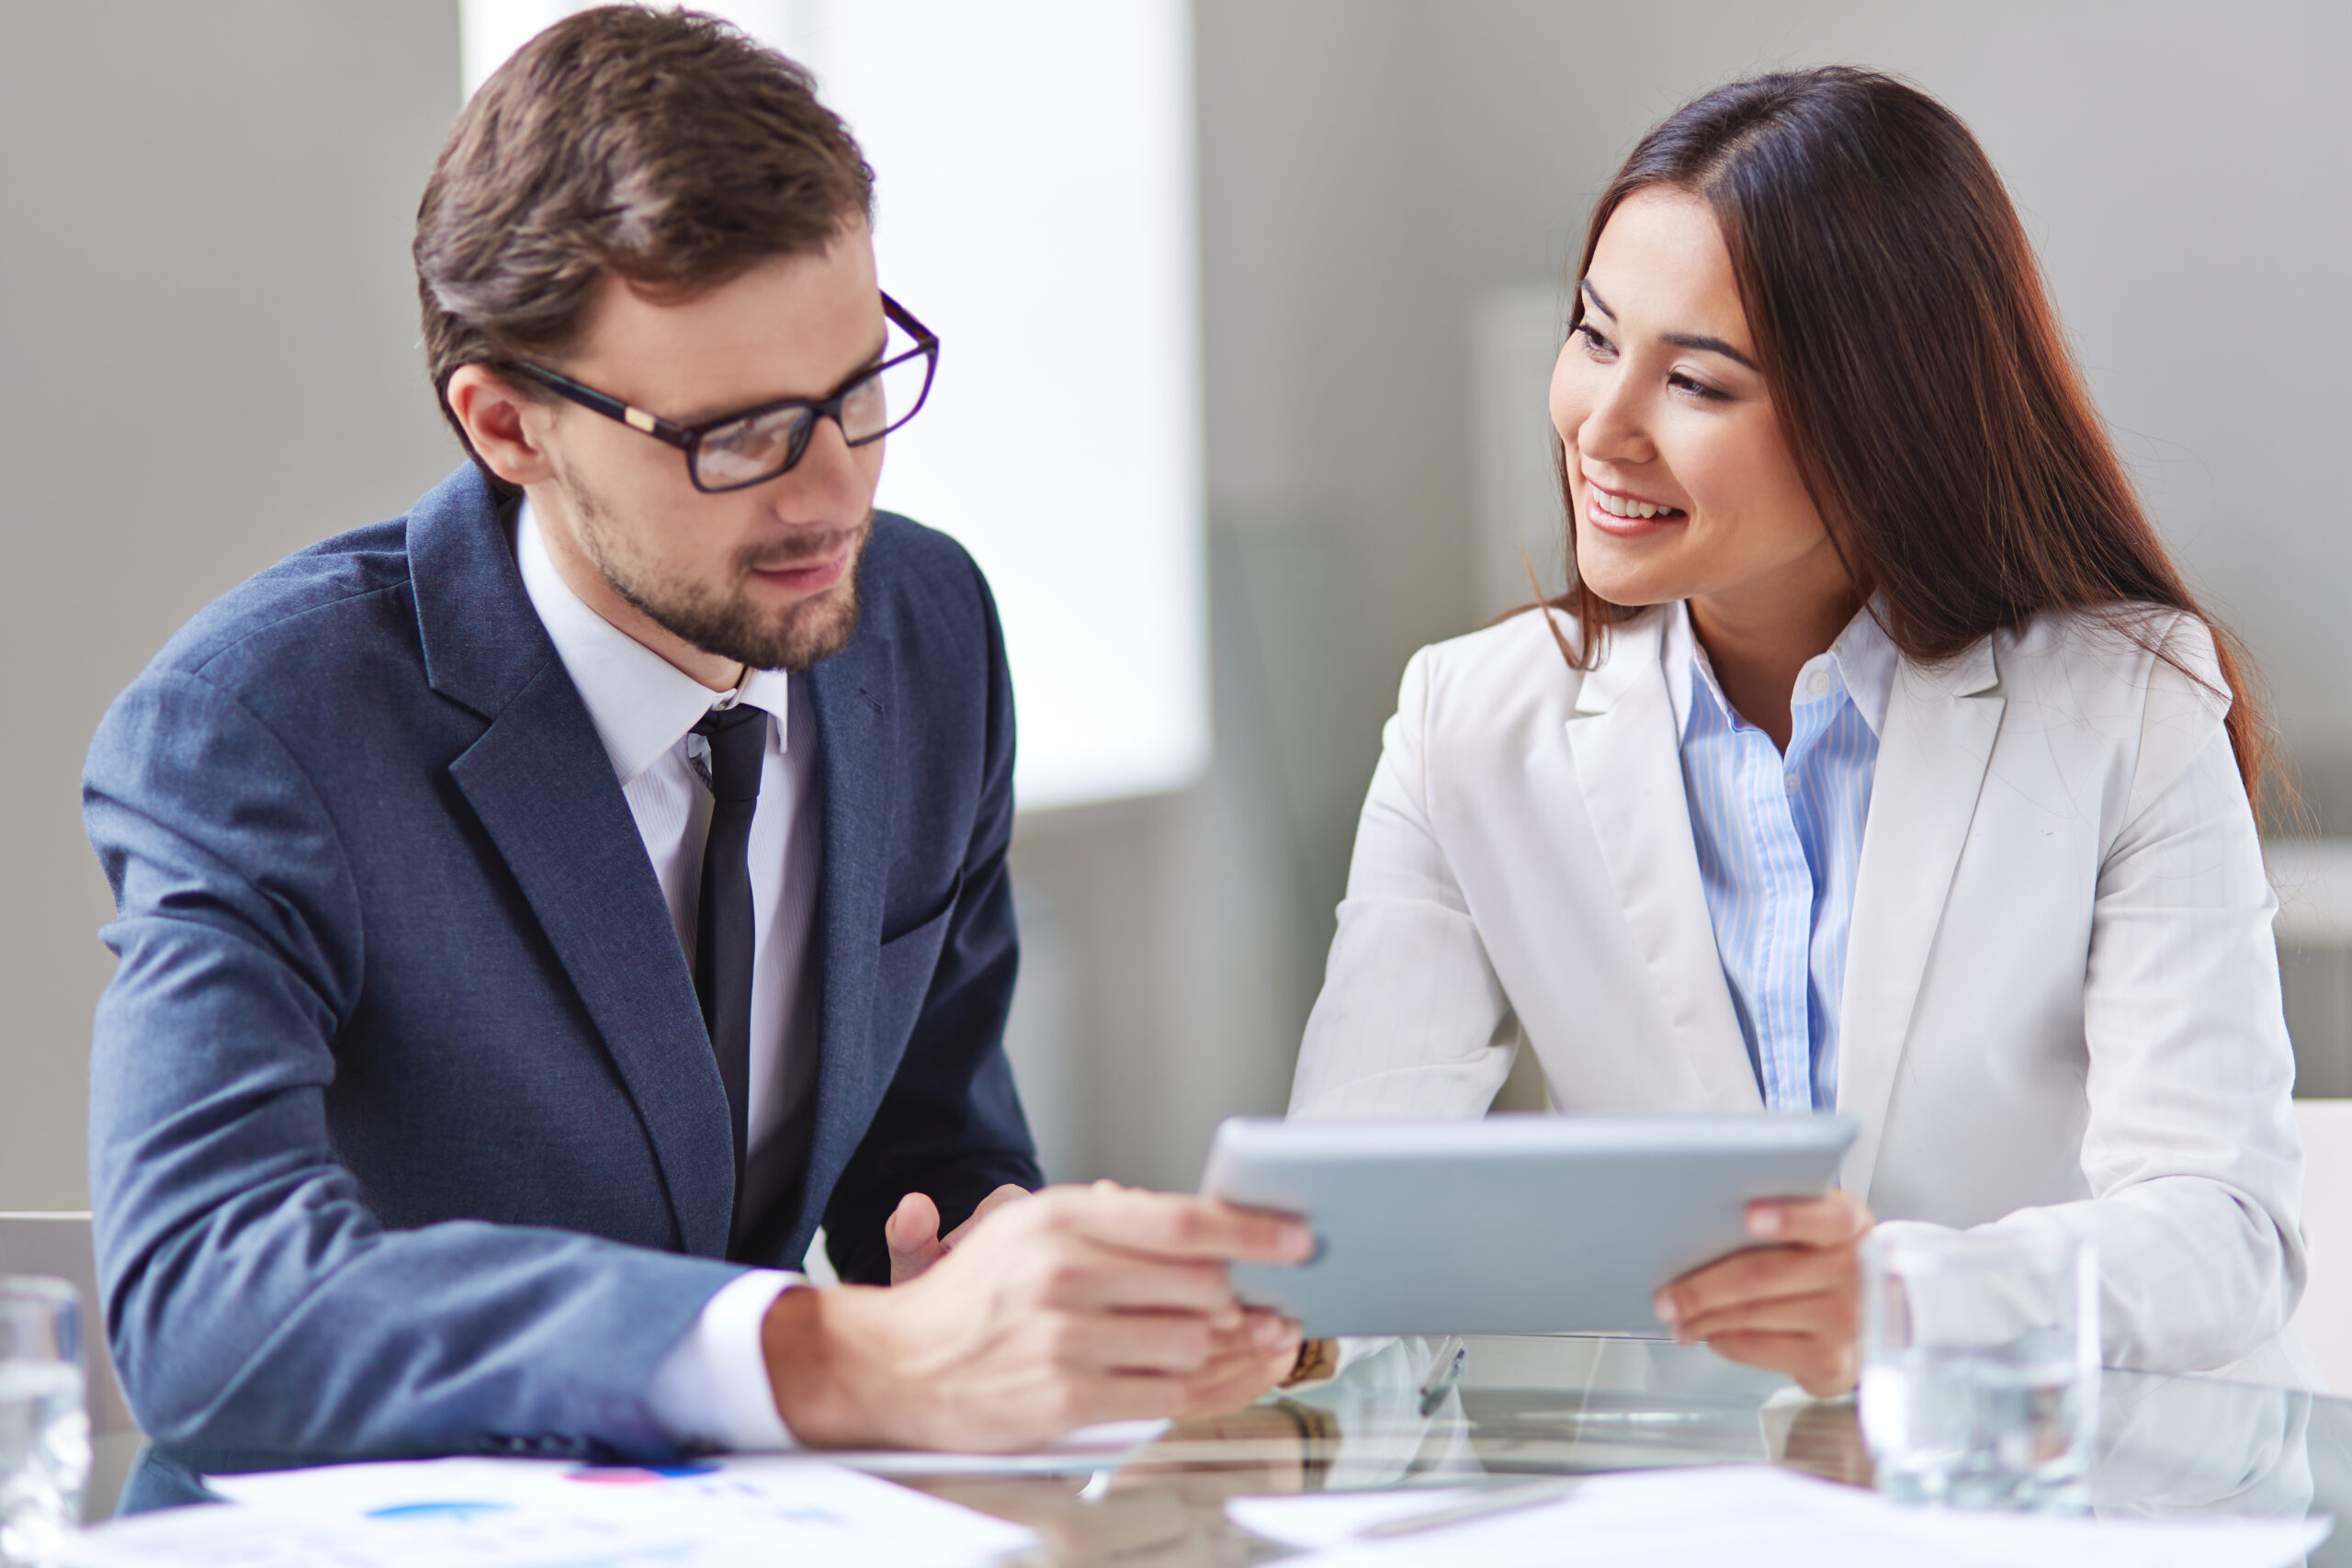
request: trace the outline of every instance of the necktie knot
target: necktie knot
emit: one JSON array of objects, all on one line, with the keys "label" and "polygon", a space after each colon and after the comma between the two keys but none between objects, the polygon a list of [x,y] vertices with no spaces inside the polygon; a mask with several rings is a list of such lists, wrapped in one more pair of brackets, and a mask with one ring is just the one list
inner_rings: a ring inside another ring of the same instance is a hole
[{"label": "necktie knot", "polygon": [[712,709],[693,726],[692,732],[705,739],[709,750],[708,781],[715,800],[729,802],[755,801],[757,797],[765,748],[767,714],[762,709],[744,703],[723,709]]}]

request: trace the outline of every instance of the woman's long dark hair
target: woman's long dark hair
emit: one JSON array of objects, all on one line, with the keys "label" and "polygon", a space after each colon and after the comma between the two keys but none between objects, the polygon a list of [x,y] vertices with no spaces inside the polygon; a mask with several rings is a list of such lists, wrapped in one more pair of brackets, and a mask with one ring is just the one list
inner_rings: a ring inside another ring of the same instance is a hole
[{"label": "woman's long dark hair", "polygon": [[[2126,475],[2056,321],[2029,241],[1996,172],[1962,120],[1917,88],[1873,71],[1829,67],[1758,76],[1712,90],[1675,112],[1645,137],[1593,207],[1577,276],[1586,275],[1608,219],[1630,195],[1657,186],[1689,192],[1709,203],[1728,250],[1758,359],[1794,459],[1850,576],[1878,598],[1884,630],[1905,657],[1934,663],[2048,608],[2098,614],[2169,661],[2142,605],[2186,611],[2211,628],[2232,702],[2226,727],[2248,792],[2257,794],[2271,753],[2269,732],[2244,652],[2192,596]],[[1639,612],[1604,601],[1576,576],[1559,606],[1574,614],[1581,644],[1571,662],[1591,668],[1609,627]]]}]

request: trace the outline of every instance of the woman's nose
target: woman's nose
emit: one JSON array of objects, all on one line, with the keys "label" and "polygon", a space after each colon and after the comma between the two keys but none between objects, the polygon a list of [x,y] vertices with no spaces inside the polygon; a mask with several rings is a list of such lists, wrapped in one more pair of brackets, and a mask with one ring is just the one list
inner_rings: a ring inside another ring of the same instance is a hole
[{"label": "woman's nose", "polygon": [[1610,376],[1574,432],[1563,433],[1571,436],[1573,446],[1588,457],[1608,462],[1635,464],[1649,460],[1655,454],[1638,400],[1622,374]]}]

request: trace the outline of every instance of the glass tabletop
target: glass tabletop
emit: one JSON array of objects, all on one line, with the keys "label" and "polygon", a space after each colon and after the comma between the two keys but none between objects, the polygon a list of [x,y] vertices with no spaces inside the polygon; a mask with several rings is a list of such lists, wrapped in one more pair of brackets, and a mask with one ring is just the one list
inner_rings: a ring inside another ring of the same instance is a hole
[{"label": "glass tabletop", "polygon": [[[1471,1337],[1457,1382],[1432,1403],[1421,1392],[1441,1345],[1417,1338],[1395,1341],[1355,1362],[1336,1381],[1225,1416],[1178,1424],[1134,1453],[1042,1461],[1025,1474],[926,1472],[919,1456],[891,1456],[891,1479],[1036,1529],[1044,1544],[1023,1562],[1042,1566],[1246,1564],[1286,1554],[1227,1520],[1225,1499],[1246,1495],[1494,1483],[1533,1476],[1684,1465],[1774,1463],[1849,1484],[1868,1486],[1871,1472],[1851,1401],[1812,1402],[1782,1378],[1731,1365],[1702,1348],[1625,1337]],[[2220,1514],[2290,1517],[2352,1509],[2352,1402],[2216,1380],[2109,1371],[2104,1377],[2089,1501],[2098,1515],[2163,1519]],[[2309,1561],[2352,1563],[2352,1541],[2339,1531]]]}]

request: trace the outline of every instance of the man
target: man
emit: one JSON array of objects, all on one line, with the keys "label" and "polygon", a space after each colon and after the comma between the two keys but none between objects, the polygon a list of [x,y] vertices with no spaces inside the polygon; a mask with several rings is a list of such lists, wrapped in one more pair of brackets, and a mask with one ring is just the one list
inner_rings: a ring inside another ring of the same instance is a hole
[{"label": "man", "polygon": [[[85,818],[120,908],[106,937],[122,961],[96,1016],[90,1158],[109,1324],[125,1390],[148,1433],[201,1468],[222,1457],[467,1451],[656,1457],[689,1447],[829,1442],[1010,1447],[1087,1421],[1214,1408],[1250,1400],[1293,1363],[1295,1326],[1236,1305],[1224,1262],[1303,1257],[1300,1226],[1189,1199],[1101,1188],[1044,1194],[1000,1039],[1017,960],[1006,864],[1013,753],[1012,697],[992,604],[976,567],[945,537],[870,508],[887,434],[922,405],[937,343],[877,288],[868,231],[870,171],[796,67],[712,18],[613,6],[555,26],[500,70],[465,108],[424,193],[415,244],[430,375],[473,460],[397,521],[326,541],[245,583],[191,621],[108,713],[85,772]],[[843,1288],[798,1288],[795,1269],[821,1223]]]}]

